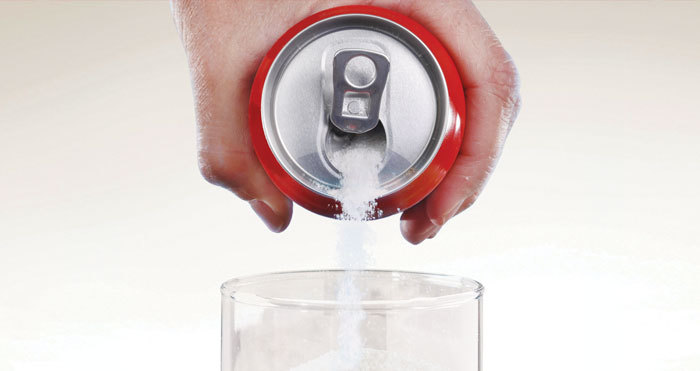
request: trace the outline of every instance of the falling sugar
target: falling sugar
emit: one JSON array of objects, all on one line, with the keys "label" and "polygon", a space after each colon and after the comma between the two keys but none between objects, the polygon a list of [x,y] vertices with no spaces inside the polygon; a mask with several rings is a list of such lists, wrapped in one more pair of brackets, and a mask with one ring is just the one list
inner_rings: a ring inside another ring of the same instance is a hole
[{"label": "falling sugar", "polygon": [[337,350],[325,354],[320,357],[292,369],[292,371],[392,371],[396,370],[409,371],[437,371],[438,369],[411,359],[405,355],[400,356],[386,351],[366,348],[360,327],[366,317],[361,307],[362,292],[353,278],[353,271],[366,269],[370,259],[365,247],[373,242],[374,234],[366,222],[376,216],[381,216],[381,210],[377,210],[377,199],[382,191],[378,176],[383,158],[383,146],[378,146],[372,141],[360,142],[356,142],[332,153],[330,160],[342,175],[340,187],[331,194],[342,205],[342,212],[338,217],[342,222],[339,227],[339,240],[337,246],[338,263],[345,271],[338,283],[337,300],[342,308],[339,312],[339,326],[337,336]]},{"label": "falling sugar", "polygon": [[337,299],[342,308],[339,313],[338,348],[332,370],[355,370],[362,360],[363,339],[359,329],[360,324],[364,321],[365,315],[360,306],[362,294],[354,282],[352,271],[366,269],[369,259],[365,247],[373,238],[371,230],[366,222],[376,211],[376,199],[381,191],[378,175],[383,153],[377,147],[366,145],[352,145],[333,153],[331,160],[342,174],[341,186],[333,195],[342,205],[342,213],[337,217],[343,221],[340,226],[337,250],[339,265],[346,270],[338,284]]}]

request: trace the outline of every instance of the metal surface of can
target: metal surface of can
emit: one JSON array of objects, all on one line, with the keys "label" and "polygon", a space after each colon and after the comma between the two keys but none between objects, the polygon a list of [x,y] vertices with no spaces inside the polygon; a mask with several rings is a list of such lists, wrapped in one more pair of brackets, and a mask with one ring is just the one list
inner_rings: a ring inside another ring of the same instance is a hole
[{"label": "metal surface of can", "polygon": [[340,186],[342,175],[333,164],[330,153],[336,150],[339,142],[347,143],[348,138],[366,138],[380,143],[384,155],[378,175],[382,192],[377,201],[377,217],[384,217],[411,207],[423,199],[438,185],[454,162],[461,144],[465,119],[465,103],[463,87],[454,63],[445,48],[429,31],[408,17],[386,9],[368,6],[345,6],[319,12],[301,21],[286,32],[273,46],[262,61],[253,84],[249,109],[249,126],[255,151],[263,167],[276,186],[296,203],[318,214],[334,217],[341,211],[338,203],[330,194]]}]

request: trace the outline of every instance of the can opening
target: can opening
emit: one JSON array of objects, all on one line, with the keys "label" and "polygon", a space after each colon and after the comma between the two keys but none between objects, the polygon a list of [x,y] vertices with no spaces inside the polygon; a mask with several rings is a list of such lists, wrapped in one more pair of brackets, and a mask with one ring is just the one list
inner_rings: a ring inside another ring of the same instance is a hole
[{"label": "can opening", "polygon": [[386,132],[384,126],[380,120],[376,126],[371,130],[365,133],[359,134],[348,133],[341,130],[329,122],[329,128],[326,140],[326,156],[332,165],[337,168],[336,164],[333,163],[334,154],[340,151],[353,147],[377,151],[381,154],[382,158],[386,157],[387,141]]}]

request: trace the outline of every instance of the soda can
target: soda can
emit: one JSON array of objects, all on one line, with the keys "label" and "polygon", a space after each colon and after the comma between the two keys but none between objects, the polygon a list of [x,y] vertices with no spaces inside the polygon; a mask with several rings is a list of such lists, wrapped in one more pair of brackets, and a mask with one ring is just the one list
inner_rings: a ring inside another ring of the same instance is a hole
[{"label": "soda can", "polygon": [[448,52],[435,36],[411,18],[387,9],[369,6],[344,6],[321,11],[299,22],[280,37],[264,57],[258,69],[252,88],[249,109],[249,128],[256,155],[273,183],[294,202],[315,213],[332,217],[341,213],[341,205],[331,196],[341,185],[342,175],[330,160],[338,142],[369,137],[382,143],[384,156],[378,174],[381,192],[377,200],[375,217],[385,217],[404,210],[418,203],[437,187],[453,164],[461,145],[465,122],[465,101],[463,87],[455,65]]}]

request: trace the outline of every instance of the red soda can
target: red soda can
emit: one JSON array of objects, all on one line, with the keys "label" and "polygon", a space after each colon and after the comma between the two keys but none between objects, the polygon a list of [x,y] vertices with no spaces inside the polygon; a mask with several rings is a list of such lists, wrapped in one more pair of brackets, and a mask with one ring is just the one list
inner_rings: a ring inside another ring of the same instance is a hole
[{"label": "red soda can", "polygon": [[463,86],[453,60],[438,39],[417,22],[397,12],[370,6],[344,6],[321,11],[297,23],[278,39],[261,62],[253,84],[249,108],[249,127],[255,152],[273,183],[294,202],[315,213],[331,217],[341,213],[341,206],[332,195],[340,187],[343,175],[333,163],[331,153],[337,149],[339,143],[349,143],[358,138],[381,143],[384,156],[377,172],[381,191],[376,200],[376,217],[385,217],[404,210],[418,203],[437,187],[453,164],[461,145],[465,121],[465,102]]}]

